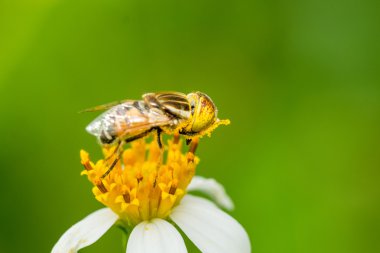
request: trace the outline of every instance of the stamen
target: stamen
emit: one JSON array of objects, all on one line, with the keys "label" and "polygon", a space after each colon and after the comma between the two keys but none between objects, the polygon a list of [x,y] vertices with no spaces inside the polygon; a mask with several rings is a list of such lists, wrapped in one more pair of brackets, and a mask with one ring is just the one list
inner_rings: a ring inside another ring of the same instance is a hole
[{"label": "stamen", "polygon": [[87,162],[83,164],[84,168],[88,171],[92,170],[93,169],[90,163],[88,162]]},{"label": "stamen", "polygon": [[91,164],[89,159],[89,155],[86,151],[82,150],[80,151],[81,163],[87,171],[89,171],[93,169],[92,165]]},{"label": "stamen", "polygon": [[174,179],[168,192],[169,194],[174,195],[175,195],[177,188],[178,184],[178,180],[176,179]]},{"label": "stamen", "polygon": [[191,143],[190,146],[187,156],[188,163],[192,163],[194,162],[195,152],[198,146],[199,139],[198,138],[194,138]]},{"label": "stamen", "polygon": [[175,135],[174,133],[173,144],[178,144],[180,139],[180,136],[177,132]]},{"label": "stamen", "polygon": [[129,205],[130,201],[130,194],[128,193],[124,194],[123,193],[123,197],[125,201],[125,203],[128,203]]},{"label": "stamen", "polygon": [[136,176],[137,182],[140,183],[143,179],[143,175],[142,177],[141,172],[138,172]]},{"label": "stamen", "polygon": [[169,190],[169,194],[174,195],[176,192],[177,187],[173,185],[172,185]]},{"label": "stamen", "polygon": [[101,180],[99,180],[96,184],[96,185],[101,192],[103,193],[107,193],[108,191],[105,186]]},{"label": "stamen", "polygon": [[194,138],[191,143],[189,150],[189,152],[193,153],[194,155],[195,153],[195,152],[198,146],[199,140],[198,138]]}]

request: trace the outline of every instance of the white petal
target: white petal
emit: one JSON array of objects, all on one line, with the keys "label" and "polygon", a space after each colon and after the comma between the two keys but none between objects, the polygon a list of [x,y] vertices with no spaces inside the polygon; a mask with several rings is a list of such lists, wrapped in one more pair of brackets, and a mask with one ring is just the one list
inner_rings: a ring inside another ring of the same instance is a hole
[{"label": "white petal", "polygon": [[251,253],[251,247],[248,235],[242,226],[234,219],[220,209],[210,201],[202,198],[189,195],[186,195],[182,200],[179,206],[175,208],[170,216],[173,221],[177,224],[196,246],[204,253]]},{"label": "white petal", "polygon": [[127,253],[188,253],[183,239],[179,232],[175,228],[172,224],[164,220],[156,218],[150,221],[146,221],[142,222],[135,227],[131,233],[128,242],[127,249]]},{"label": "white petal", "polygon": [[86,217],[82,220],[77,223],[67,230],[61,237],[52,250],[52,253],[74,253],[81,249],[94,243],[118,220],[118,216],[109,208],[104,208],[94,212]]},{"label": "white petal", "polygon": [[195,176],[192,180],[187,189],[189,191],[199,191],[206,194],[207,195],[212,198],[212,200],[222,207],[228,210],[232,210],[234,209],[234,205],[231,199],[227,194],[223,186],[214,179],[207,179],[203,177],[197,176]]}]

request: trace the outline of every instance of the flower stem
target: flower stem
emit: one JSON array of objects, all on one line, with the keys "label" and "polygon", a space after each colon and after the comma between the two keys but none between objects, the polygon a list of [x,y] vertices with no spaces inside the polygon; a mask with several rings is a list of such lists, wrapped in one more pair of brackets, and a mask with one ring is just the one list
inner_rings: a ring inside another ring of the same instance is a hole
[{"label": "flower stem", "polygon": [[115,226],[119,228],[122,232],[122,245],[124,251],[126,249],[129,236],[129,232],[126,225],[123,221],[119,220],[120,221],[116,222]]}]

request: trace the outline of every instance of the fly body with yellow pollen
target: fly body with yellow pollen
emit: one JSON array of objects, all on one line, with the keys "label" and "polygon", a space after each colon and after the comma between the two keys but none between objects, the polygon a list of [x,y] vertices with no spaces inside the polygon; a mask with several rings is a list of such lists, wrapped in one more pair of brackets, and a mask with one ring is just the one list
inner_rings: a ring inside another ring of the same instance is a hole
[{"label": "fly body with yellow pollen", "polygon": [[[108,161],[118,156],[111,148],[103,148],[104,156],[111,159],[102,159],[95,163],[91,161],[87,152],[80,151],[81,161],[85,168],[81,175],[86,175],[93,186],[92,191],[96,199],[107,207],[89,215],[66,231],[52,249],[52,253],[73,253],[95,242],[114,224],[118,221],[130,231],[126,253],[188,253],[182,236],[172,224],[173,221],[203,253],[251,253],[251,248],[249,238],[243,227],[234,219],[218,207],[228,210],[233,209],[233,204],[222,185],[212,179],[206,179],[198,176],[194,176],[199,160],[194,154],[197,142],[193,141],[187,154],[182,152],[182,143],[177,136],[161,148],[154,139],[150,144],[144,138],[131,143],[131,147],[123,151],[112,172],[103,177],[109,166]],[[193,190],[202,192],[218,205],[209,200],[186,193]]]}]

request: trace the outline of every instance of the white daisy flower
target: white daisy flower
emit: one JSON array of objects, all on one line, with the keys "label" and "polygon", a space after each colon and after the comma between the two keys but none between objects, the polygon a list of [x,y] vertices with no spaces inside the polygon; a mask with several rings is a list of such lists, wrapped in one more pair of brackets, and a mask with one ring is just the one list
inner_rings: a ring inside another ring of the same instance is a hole
[{"label": "white daisy flower", "polygon": [[[169,140],[166,162],[163,164],[161,151],[154,142],[147,144],[143,141],[133,142],[131,148],[124,151],[122,161],[117,164],[111,174],[102,180],[101,176],[109,167],[103,159],[94,164],[90,161],[88,155],[85,151],[81,151],[82,164],[87,168],[82,174],[86,174],[90,181],[94,184],[93,191],[95,198],[108,207],[95,211],[74,225],[64,233],[52,249],[52,253],[74,253],[85,247],[94,243],[111,227],[119,220],[132,230],[129,236],[126,253],[186,253],[187,251],[183,238],[171,222],[174,222],[203,253],[251,253],[251,247],[248,235],[244,229],[236,220],[220,209],[217,205],[230,211],[234,207],[232,202],[221,184],[212,179],[207,179],[194,175],[198,159],[191,151],[185,155],[181,153],[181,143],[174,143]],[[215,203],[207,199],[187,194],[186,191],[199,191],[211,198]],[[112,150],[104,150],[105,156],[112,154]]]}]

